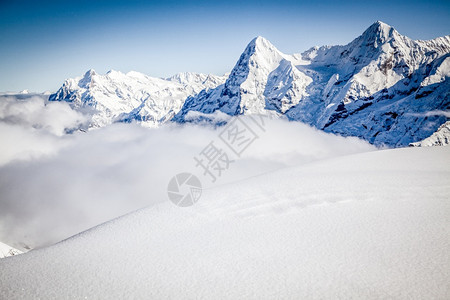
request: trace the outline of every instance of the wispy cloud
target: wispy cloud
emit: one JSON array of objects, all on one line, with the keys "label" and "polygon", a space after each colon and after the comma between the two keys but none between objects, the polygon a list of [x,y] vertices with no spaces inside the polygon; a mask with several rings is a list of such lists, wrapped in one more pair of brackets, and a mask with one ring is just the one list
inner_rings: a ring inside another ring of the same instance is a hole
[{"label": "wispy cloud", "polygon": [[436,110],[432,110],[434,111],[428,111],[424,113],[409,113],[408,115],[412,116],[421,117],[439,116],[444,116],[448,118],[450,118],[450,111]]},{"label": "wispy cloud", "polygon": [[71,109],[67,103],[55,102],[47,102],[45,96],[27,96],[21,95],[21,97],[9,96],[0,96],[0,134],[2,141],[2,145],[0,148],[0,166],[16,159],[23,160],[27,160],[45,155],[56,153],[59,148],[65,144],[65,139],[61,138],[65,132],[74,128],[78,128],[82,124],[87,121],[88,117],[77,112]]}]

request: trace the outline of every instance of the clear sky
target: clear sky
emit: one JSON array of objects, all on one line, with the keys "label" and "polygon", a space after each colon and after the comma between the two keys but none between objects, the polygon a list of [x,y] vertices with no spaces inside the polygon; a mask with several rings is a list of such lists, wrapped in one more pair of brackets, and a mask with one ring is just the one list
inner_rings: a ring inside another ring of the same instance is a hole
[{"label": "clear sky", "polygon": [[183,71],[222,74],[231,70],[247,43],[256,36],[261,35],[268,39],[280,50],[287,53],[299,53],[315,45],[334,44],[346,44],[356,37],[375,21],[380,20],[393,26],[401,33],[415,39],[427,39],[450,34],[450,1],[381,0],[377,1],[292,1],[288,0],[258,1],[231,0],[225,1],[179,1],[175,0],[161,1],[115,0],[103,1],[86,0],[70,1],[13,1],[0,1],[0,91],[16,91],[27,89],[33,91],[56,90],[66,78],[82,75],[87,70],[92,68],[101,73],[113,69],[125,72],[132,70],[139,71],[151,76],[164,77]]}]

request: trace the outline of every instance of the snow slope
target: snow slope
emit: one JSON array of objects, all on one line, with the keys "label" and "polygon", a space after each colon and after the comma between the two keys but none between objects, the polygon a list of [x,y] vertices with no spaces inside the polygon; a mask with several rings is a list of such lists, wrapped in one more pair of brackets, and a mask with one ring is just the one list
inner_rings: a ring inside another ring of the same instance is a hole
[{"label": "snow slope", "polygon": [[89,110],[94,114],[90,126],[95,127],[102,127],[115,122],[128,122],[134,120],[141,122],[144,126],[155,127],[169,120],[180,110],[185,98],[206,89],[215,87],[224,81],[226,77],[193,73],[181,73],[166,79],[150,77],[140,73],[132,71],[125,74],[111,69],[106,75],[97,74],[94,70],[90,70],[83,76],[66,80],[60,89],[49,97],[49,101],[67,101],[74,108],[85,112]]},{"label": "snow slope", "polygon": [[162,299],[331,299],[344,298],[446,299],[450,292],[450,147],[410,148],[376,151],[340,157],[285,169],[246,180],[205,190],[199,202],[191,208],[180,208],[169,202],[147,208],[111,221],[50,247],[32,251],[20,256],[0,260],[0,296],[6,299],[64,299],[68,298],[101,299]]}]

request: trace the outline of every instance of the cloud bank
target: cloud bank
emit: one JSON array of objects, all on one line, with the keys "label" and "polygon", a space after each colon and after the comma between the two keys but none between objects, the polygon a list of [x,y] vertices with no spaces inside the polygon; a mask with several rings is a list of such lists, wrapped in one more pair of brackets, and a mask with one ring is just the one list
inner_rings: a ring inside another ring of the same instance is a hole
[{"label": "cloud bank", "polygon": [[67,103],[55,102],[48,103],[45,99],[49,96],[37,95],[0,96],[0,135],[2,142],[0,149],[0,166],[15,160],[28,160],[37,158],[43,155],[48,155],[56,153],[60,147],[65,144],[63,139],[58,138],[63,136],[66,132],[79,127],[88,120],[88,116],[79,113],[71,109]]},{"label": "cloud bank", "polygon": [[[0,151],[0,241],[19,247],[40,247],[54,243],[103,222],[140,208],[167,201],[167,184],[174,175],[183,172],[189,172],[197,175],[206,189],[282,168],[336,156],[374,150],[374,147],[356,138],[346,138],[325,133],[300,123],[293,123],[283,120],[266,120],[263,130],[259,131],[257,139],[238,157],[234,157],[218,137],[225,127],[212,128],[203,126],[170,124],[158,129],[148,129],[135,124],[115,124],[105,128],[83,132],[77,131],[71,134],[64,134],[70,129],[81,125],[88,117],[72,110],[64,103],[48,103],[44,100],[34,98],[19,100],[11,98],[0,102],[0,137],[3,142]],[[213,184],[193,160],[211,142],[228,153],[234,161]],[[241,121],[250,123],[249,118],[243,117]]]}]

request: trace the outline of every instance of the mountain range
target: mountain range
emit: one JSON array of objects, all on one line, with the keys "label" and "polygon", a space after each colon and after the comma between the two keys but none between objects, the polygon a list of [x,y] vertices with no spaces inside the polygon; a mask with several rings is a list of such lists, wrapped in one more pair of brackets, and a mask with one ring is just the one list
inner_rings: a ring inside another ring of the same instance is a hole
[{"label": "mountain range", "polygon": [[169,78],[153,78],[137,72],[122,73],[115,70],[101,76],[91,69],[83,76],[66,80],[60,89],[49,97],[49,101],[67,101],[74,109],[91,112],[92,119],[88,127],[101,127],[116,122],[138,122],[145,126],[156,127],[167,122],[179,123],[205,121],[214,122],[219,113],[231,116],[254,114],[264,114],[306,123],[324,131],[346,136],[356,136],[376,145],[398,147],[410,145],[423,146],[431,143],[420,143],[425,139],[437,135],[444,144],[448,142],[448,128],[442,125],[449,120],[450,100],[450,35],[426,41],[410,39],[383,22],[377,21],[348,45],[314,47],[300,54],[284,54],[263,37],[254,38],[247,46],[229,75],[220,76],[190,73],[181,73]]}]

